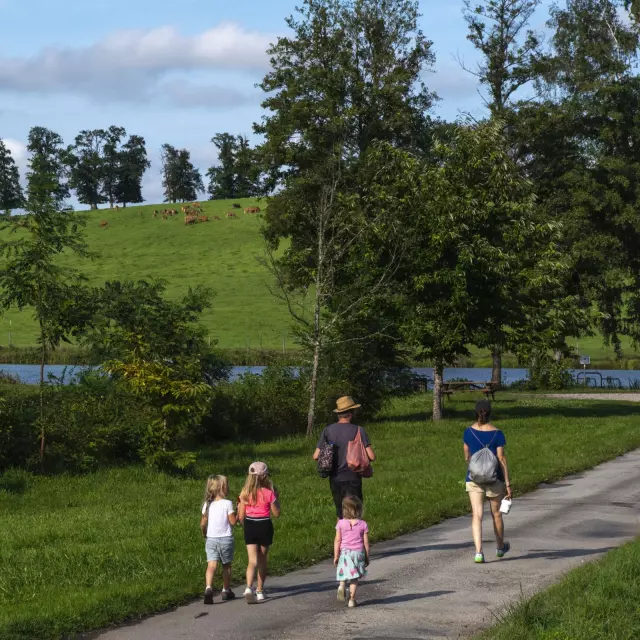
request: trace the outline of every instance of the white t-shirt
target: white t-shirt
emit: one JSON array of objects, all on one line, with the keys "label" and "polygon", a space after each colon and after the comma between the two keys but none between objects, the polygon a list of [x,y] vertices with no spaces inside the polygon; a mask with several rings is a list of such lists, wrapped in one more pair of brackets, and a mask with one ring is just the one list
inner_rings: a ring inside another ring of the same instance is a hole
[{"label": "white t-shirt", "polygon": [[[233,535],[231,526],[229,522],[228,516],[234,513],[233,503],[230,500],[222,499],[211,502],[209,507],[208,518],[207,537],[215,538],[228,537]],[[207,503],[204,503],[202,510],[204,516],[207,512]]]}]

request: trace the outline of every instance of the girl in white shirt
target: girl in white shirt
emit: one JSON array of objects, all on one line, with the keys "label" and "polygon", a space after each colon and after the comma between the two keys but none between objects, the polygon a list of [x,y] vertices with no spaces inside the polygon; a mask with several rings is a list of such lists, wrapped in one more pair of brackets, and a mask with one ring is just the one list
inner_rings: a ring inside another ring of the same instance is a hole
[{"label": "girl in white shirt", "polygon": [[234,553],[234,539],[231,527],[237,523],[237,518],[231,501],[226,499],[228,495],[228,480],[226,476],[213,475],[208,478],[205,493],[205,497],[200,525],[202,533],[206,540],[205,548],[207,557],[206,584],[204,604],[213,604],[213,579],[219,562],[222,562],[223,587],[221,600],[225,601],[235,599],[235,594],[230,590],[231,569]]}]

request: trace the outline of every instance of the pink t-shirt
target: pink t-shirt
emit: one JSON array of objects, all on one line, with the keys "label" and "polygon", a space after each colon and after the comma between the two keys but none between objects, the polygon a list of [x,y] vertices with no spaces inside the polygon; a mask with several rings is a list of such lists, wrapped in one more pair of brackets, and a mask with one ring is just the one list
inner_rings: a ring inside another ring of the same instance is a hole
[{"label": "pink t-shirt", "polygon": [[276,501],[277,497],[272,490],[265,488],[261,488],[258,490],[257,501],[256,505],[246,504],[245,513],[247,517],[257,519],[267,518],[270,517],[270,507],[272,503]]},{"label": "pink t-shirt", "polygon": [[355,551],[360,551],[364,549],[364,534],[369,532],[367,522],[358,519],[353,525],[349,519],[341,519],[336,526],[336,530],[340,532],[341,536],[341,550],[344,549]]}]

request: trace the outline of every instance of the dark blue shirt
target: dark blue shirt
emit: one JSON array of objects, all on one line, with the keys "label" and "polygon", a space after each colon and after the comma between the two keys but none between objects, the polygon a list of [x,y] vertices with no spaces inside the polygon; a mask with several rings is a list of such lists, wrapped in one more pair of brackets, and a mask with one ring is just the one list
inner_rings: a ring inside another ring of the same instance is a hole
[{"label": "dark blue shirt", "polygon": [[[470,455],[472,456],[485,446],[489,445],[489,449],[497,456],[497,448],[506,446],[506,439],[504,434],[501,430],[487,431],[481,431],[470,427],[464,431],[463,441],[468,447]],[[498,464],[497,469],[497,480],[504,482],[504,474],[502,465]],[[467,469],[466,482],[470,482],[469,472]]]}]

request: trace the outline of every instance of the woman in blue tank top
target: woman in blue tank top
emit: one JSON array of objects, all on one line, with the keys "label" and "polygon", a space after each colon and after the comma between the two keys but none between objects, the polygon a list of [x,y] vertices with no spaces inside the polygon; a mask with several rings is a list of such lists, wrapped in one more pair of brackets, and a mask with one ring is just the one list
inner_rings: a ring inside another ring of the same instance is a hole
[{"label": "woman in blue tank top", "polygon": [[510,549],[510,544],[504,541],[504,525],[500,509],[501,501],[506,495],[510,500],[512,496],[507,461],[504,451],[506,440],[504,433],[490,423],[491,405],[487,399],[477,403],[475,408],[476,422],[465,431],[463,439],[465,460],[468,464],[474,454],[486,447],[493,452],[498,461],[496,472],[496,480],[488,484],[477,484],[471,480],[468,469],[466,479],[466,490],[470,499],[472,510],[472,531],[476,552],[475,563],[484,563],[484,554],[482,546],[482,526],[485,496],[489,500],[497,546],[496,556],[501,559]]}]

